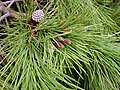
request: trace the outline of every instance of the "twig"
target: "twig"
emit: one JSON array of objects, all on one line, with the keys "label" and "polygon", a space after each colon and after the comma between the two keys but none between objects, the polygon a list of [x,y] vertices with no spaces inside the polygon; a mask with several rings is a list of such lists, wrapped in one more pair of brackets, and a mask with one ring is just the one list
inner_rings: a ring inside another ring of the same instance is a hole
[{"label": "twig", "polygon": [[[4,15],[0,17],[0,23],[1,21],[2,20],[8,17],[8,16],[15,17],[15,18],[20,16],[20,13],[14,10],[10,9],[11,5],[15,2],[22,1],[24,0],[9,0],[11,1],[1,2],[0,3],[0,11],[4,11],[2,12],[7,14],[4,14]],[[9,4],[6,8],[4,5],[4,4]],[[37,1],[36,2],[36,3],[38,6],[40,8]],[[23,13],[24,16],[27,16],[25,15],[27,14]]]},{"label": "twig", "polygon": [[[11,0],[9,1],[1,2],[0,4],[4,4],[2,5],[7,4],[8,4],[12,2]],[[14,2],[22,1],[24,0],[14,0]]]},{"label": "twig", "polygon": [[4,2],[0,2],[0,4],[4,4],[2,5],[7,4],[8,4],[12,1],[8,1]]},{"label": "twig", "polygon": [[19,16],[19,12],[17,12],[11,9],[6,7],[1,4],[0,5],[0,10],[4,12],[4,13],[8,13],[9,11],[10,16],[15,17]]},{"label": "twig", "polygon": [[12,0],[11,3],[6,7],[9,8],[10,8],[15,1],[16,0]]},{"label": "twig", "polygon": [[9,12],[7,12],[7,13],[0,17],[0,22],[7,17],[10,16]]},{"label": "twig", "polygon": [[[10,9],[11,5],[15,2],[20,1],[24,1],[22,0],[9,0],[11,1],[1,2],[0,5],[0,11],[4,11],[2,12],[7,14],[4,14],[4,15],[0,17],[0,23],[1,21],[2,20],[8,17],[8,16],[15,17],[15,18],[20,16],[20,13],[14,10]],[[6,8],[4,5],[4,4],[9,4]],[[25,14],[24,14],[25,16],[27,15]]]},{"label": "twig", "polygon": [[[18,12],[9,8],[4,6],[1,4],[0,5],[0,10],[4,12],[2,13],[6,13],[6,14],[0,17],[1,18],[0,21],[9,16],[14,17],[15,17],[15,18],[20,16],[21,14]],[[24,14],[23,12],[24,16],[26,16],[25,12]],[[9,14],[9,15],[8,16],[8,14]]]}]

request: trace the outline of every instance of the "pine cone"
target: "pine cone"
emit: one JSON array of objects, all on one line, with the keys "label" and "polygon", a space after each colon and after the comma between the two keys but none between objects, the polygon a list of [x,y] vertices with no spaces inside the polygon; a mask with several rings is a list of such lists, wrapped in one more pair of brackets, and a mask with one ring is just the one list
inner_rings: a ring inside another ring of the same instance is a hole
[{"label": "pine cone", "polygon": [[71,40],[67,39],[64,39],[64,43],[65,43],[69,45],[71,44]]},{"label": "pine cone", "polygon": [[36,21],[37,22],[41,21],[44,17],[44,14],[42,10],[37,10],[33,12],[32,16],[32,20]]}]

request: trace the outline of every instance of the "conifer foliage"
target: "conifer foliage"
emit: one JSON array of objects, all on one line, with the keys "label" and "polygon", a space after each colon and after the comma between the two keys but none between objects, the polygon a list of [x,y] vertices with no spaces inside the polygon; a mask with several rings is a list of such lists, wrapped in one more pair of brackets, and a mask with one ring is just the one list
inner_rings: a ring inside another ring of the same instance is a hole
[{"label": "conifer foliage", "polygon": [[0,4],[1,17],[0,18],[0,90],[119,90],[120,80],[120,46],[119,42],[120,19],[119,15],[120,7],[120,2],[116,0],[42,0],[13,0],[9,1],[1,1]]}]

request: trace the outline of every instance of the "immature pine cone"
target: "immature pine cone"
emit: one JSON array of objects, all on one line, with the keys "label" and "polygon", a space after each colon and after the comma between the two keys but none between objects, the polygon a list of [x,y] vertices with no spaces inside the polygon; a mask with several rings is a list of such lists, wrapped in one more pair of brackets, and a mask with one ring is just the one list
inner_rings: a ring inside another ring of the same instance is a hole
[{"label": "immature pine cone", "polygon": [[33,12],[32,16],[32,20],[36,21],[37,22],[38,22],[44,18],[44,14],[42,10],[37,10]]}]

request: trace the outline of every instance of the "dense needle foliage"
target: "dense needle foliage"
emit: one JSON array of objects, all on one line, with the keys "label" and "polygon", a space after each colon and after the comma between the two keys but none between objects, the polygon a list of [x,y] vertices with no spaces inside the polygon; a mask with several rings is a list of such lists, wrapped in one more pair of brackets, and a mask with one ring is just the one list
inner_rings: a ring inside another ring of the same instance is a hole
[{"label": "dense needle foliage", "polygon": [[[0,37],[0,42],[3,43],[1,53],[4,56],[0,63],[2,64],[7,58],[8,62],[0,69],[0,90],[9,90],[7,89],[14,90],[83,90],[81,89],[90,90],[118,90],[120,83],[120,46],[119,41],[120,19],[119,14],[120,16],[120,5],[117,1],[113,4],[111,0],[79,0],[49,0],[47,4],[42,9],[45,15],[44,19],[37,25],[40,26],[38,29],[39,30],[37,38],[38,39],[34,38],[33,34],[36,29],[29,26],[29,22],[32,14],[38,7],[36,4],[36,0],[23,0],[23,3],[20,4],[16,2],[15,4],[16,8],[21,14],[21,17],[14,18],[10,19],[8,25],[3,21],[0,25],[1,28],[0,33],[1,39]],[[65,47],[62,49],[58,47],[55,43],[57,37],[62,36],[72,41],[71,45],[64,44]],[[22,15],[23,13],[27,13],[26,17]],[[72,32],[66,32],[66,30],[72,30]]]}]

